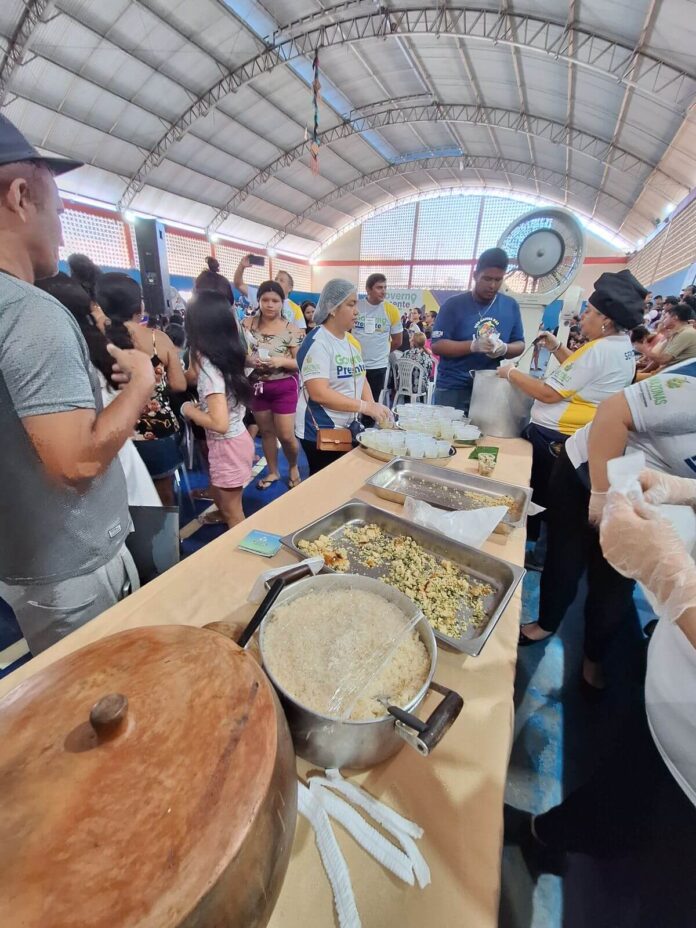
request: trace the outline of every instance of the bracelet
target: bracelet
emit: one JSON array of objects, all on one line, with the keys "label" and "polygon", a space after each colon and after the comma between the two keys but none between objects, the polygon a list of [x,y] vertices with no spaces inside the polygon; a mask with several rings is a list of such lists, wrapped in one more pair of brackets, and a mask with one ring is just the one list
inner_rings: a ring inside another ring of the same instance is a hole
[{"label": "bracelet", "polygon": [[365,401],[361,399],[359,402],[359,405],[358,414],[363,414],[365,406]]}]

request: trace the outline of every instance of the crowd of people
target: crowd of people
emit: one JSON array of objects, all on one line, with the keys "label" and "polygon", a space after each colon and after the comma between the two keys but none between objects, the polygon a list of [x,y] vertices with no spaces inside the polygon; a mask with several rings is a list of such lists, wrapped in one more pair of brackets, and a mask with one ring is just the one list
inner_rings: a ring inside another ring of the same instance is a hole
[{"label": "crowd of people", "polygon": [[[647,723],[642,709],[630,751],[612,761],[605,782],[618,790],[618,771],[635,786],[638,770],[662,784],[672,813],[693,826],[696,789],[692,693],[696,676],[696,567],[669,525],[643,503],[610,494],[607,463],[631,448],[644,451],[649,469],[640,476],[647,502],[696,502],[696,299],[692,285],[677,298],[652,296],[628,270],[600,275],[582,313],[572,319],[572,343],[543,330],[535,341],[555,358],[556,366],[542,381],[515,366],[526,345],[519,303],[501,290],[509,258],[500,248],[487,249],[477,260],[471,291],[448,298],[437,312],[412,308],[404,317],[387,298],[387,275],[371,273],[362,298],[354,282],[334,278],[325,285],[317,302],[294,303],[292,277],[285,270],[254,288],[243,280],[254,255],[243,258],[230,283],[212,256],[197,279],[188,306],[178,299],[164,319],[146,318],[140,285],[126,273],[104,273],[84,255],[71,255],[68,274],[58,273],[61,204],[54,178],[80,163],[41,156],[6,118],[0,116],[0,425],[9,449],[0,458],[3,520],[0,595],[11,605],[32,652],[37,653],[138,587],[138,575],[125,543],[130,528],[129,505],[176,505],[172,477],[181,463],[181,432],[193,428],[205,450],[212,492],[221,519],[231,528],[243,519],[242,491],[253,475],[255,431],[259,431],[267,468],[256,485],[263,492],[280,480],[279,454],[287,459],[290,490],[300,484],[300,447],[313,475],[350,451],[364,426],[392,420],[390,372],[404,362],[434,384],[434,402],[469,412],[475,372],[492,371],[534,402],[524,437],[532,444],[532,497],[546,512],[529,523],[531,539],[546,538],[534,566],[542,571],[539,617],[519,630],[519,646],[539,645],[560,628],[586,571],[584,660],[580,682],[592,699],[600,697],[607,683],[603,667],[608,648],[628,618],[636,579],[653,594],[661,618],[649,662]],[[618,798],[608,820],[596,822],[598,782],[536,819],[524,815],[514,834],[538,855],[546,849],[606,848],[651,836],[666,841],[664,819],[643,828],[625,826],[631,803]],[[682,672],[683,698],[674,693],[673,667]],[[249,302],[249,311],[235,312],[235,291]]]}]

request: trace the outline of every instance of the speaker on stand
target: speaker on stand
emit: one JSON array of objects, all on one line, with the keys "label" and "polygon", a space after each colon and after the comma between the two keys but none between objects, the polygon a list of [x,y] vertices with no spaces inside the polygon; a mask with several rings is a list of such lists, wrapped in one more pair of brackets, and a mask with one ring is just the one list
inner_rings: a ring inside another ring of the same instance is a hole
[{"label": "speaker on stand", "polygon": [[157,220],[138,217],[135,221],[134,225],[144,303],[148,316],[170,316],[172,311],[170,292],[170,284],[167,258],[165,229],[164,224]]}]

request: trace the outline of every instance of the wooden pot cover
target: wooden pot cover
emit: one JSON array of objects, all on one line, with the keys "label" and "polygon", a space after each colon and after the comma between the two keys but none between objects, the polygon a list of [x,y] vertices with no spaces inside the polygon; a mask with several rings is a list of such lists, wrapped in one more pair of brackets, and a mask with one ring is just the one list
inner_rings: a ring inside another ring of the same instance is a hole
[{"label": "wooden pot cover", "polygon": [[125,631],[97,642],[53,664],[16,688],[0,704],[0,924],[5,928],[227,928],[266,925],[288,864],[296,817],[295,759],[287,726],[270,684],[254,659],[218,633],[185,626],[161,626]]}]

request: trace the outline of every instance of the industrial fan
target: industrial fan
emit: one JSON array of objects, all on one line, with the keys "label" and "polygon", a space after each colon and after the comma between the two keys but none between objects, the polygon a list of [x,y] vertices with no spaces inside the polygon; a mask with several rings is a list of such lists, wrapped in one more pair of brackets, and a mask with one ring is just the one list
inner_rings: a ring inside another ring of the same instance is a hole
[{"label": "industrial fan", "polygon": [[511,224],[499,239],[498,246],[507,252],[510,262],[503,289],[519,302],[522,310],[542,309],[563,296],[562,318],[567,321],[579,308],[583,293],[579,287],[571,287],[573,281],[582,267],[585,249],[585,238],[582,226],[573,214],[561,208],[550,207],[538,209],[524,215]]}]

